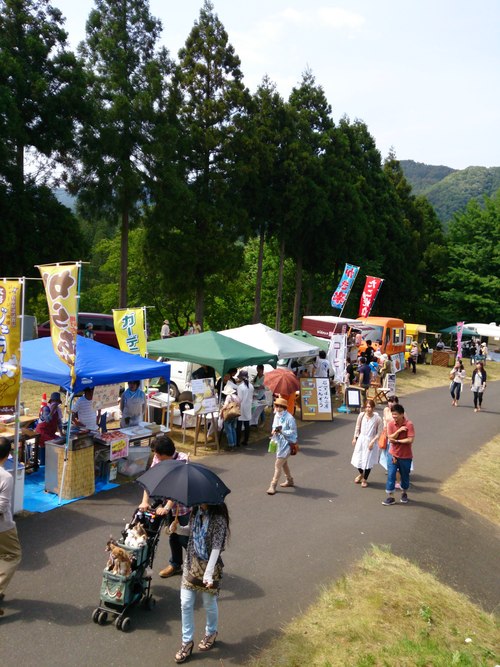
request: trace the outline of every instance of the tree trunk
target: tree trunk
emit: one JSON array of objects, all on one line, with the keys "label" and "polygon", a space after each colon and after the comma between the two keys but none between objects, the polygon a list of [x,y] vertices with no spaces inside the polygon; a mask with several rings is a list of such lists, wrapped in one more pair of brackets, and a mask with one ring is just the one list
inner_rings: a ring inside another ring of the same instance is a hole
[{"label": "tree trunk", "polygon": [[259,241],[259,247],[257,271],[256,281],[254,311],[252,323],[259,323],[261,320],[261,301],[262,279],[263,265],[264,239],[264,231],[261,230]]},{"label": "tree trunk", "polygon": [[284,235],[283,235],[280,246],[279,265],[278,283],[277,290],[276,316],[275,323],[275,329],[279,331],[280,327],[282,307],[283,278],[284,266],[285,242]]},{"label": "tree trunk", "polygon": [[297,259],[296,268],[296,275],[295,292],[294,305],[292,326],[292,330],[296,330],[299,328],[298,324],[299,324],[301,305],[302,281],[302,273],[303,261],[301,253]]},{"label": "tree trunk", "polygon": [[125,207],[122,212],[121,238],[120,267],[119,303],[119,308],[126,308],[128,304],[128,245],[129,223],[129,212],[127,207]]},{"label": "tree trunk", "polygon": [[195,321],[199,323],[203,329],[204,309],[204,282],[200,280],[197,282],[195,296]]}]

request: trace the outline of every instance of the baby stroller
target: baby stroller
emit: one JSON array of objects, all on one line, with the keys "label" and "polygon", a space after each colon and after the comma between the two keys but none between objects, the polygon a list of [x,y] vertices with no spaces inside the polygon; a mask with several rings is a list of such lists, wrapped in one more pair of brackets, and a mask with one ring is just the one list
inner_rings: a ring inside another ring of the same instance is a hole
[{"label": "baby stroller", "polygon": [[[150,610],[155,602],[151,594],[151,574],[147,569],[152,567],[164,517],[156,515],[154,510],[143,511],[136,510],[131,522],[122,532],[122,538],[117,542],[110,540],[107,547],[111,554],[107,565],[103,572],[100,594],[100,604],[92,613],[93,622],[102,626],[108,621],[108,614],[114,616],[114,624],[117,629],[125,632],[130,629],[131,620],[127,615],[130,608],[138,603]],[[140,533],[140,540],[136,537]]]}]

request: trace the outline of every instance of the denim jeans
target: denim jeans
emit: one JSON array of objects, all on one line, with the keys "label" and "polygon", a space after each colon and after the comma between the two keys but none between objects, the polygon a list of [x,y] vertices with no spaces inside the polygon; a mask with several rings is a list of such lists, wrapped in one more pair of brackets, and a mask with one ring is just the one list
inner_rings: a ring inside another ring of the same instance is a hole
[{"label": "denim jeans", "polygon": [[177,568],[182,566],[183,562],[183,547],[187,549],[188,540],[188,536],[179,535],[176,533],[172,533],[169,537],[169,541],[171,552],[171,557],[169,562],[172,566]]},{"label": "denim jeans", "polygon": [[460,399],[462,384],[459,382],[452,381],[450,388],[450,392],[451,396],[453,399],[458,401]]},{"label": "denim jeans", "polygon": [[388,494],[393,493],[395,489],[396,475],[397,471],[399,470],[401,478],[401,488],[403,491],[407,491],[409,487],[409,479],[412,459],[403,459],[401,458],[397,459],[397,463],[393,463],[393,458],[391,454],[388,454],[387,458],[388,466],[388,473],[386,487],[386,491]]},{"label": "denim jeans", "polygon": [[226,435],[229,447],[234,447],[237,441],[236,432],[236,419],[229,420],[225,421],[224,420],[224,424],[223,428]]},{"label": "denim jeans", "polygon": [[[182,642],[185,644],[193,641],[194,633],[194,608],[196,597],[196,591],[186,589],[181,587],[180,595],[181,599],[182,629]],[[206,620],[205,635],[210,635],[216,632],[218,628],[218,604],[217,595],[206,592],[201,592],[203,603],[206,613]]]}]

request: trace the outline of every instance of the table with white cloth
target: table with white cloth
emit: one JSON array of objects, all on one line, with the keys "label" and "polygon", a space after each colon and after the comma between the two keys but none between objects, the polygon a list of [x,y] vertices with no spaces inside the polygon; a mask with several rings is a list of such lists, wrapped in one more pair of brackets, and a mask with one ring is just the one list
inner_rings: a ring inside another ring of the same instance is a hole
[{"label": "table with white cloth", "polygon": [[252,409],[251,413],[250,426],[259,426],[260,418],[267,404],[268,404],[266,398],[261,400],[252,402]]}]

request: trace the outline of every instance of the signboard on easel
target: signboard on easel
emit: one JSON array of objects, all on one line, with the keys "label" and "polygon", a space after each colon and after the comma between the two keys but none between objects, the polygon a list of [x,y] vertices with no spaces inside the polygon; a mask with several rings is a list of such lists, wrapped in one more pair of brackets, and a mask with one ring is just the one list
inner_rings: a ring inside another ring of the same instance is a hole
[{"label": "signboard on easel", "polygon": [[333,420],[329,378],[300,378],[300,390],[301,410],[302,420],[320,421]]}]

